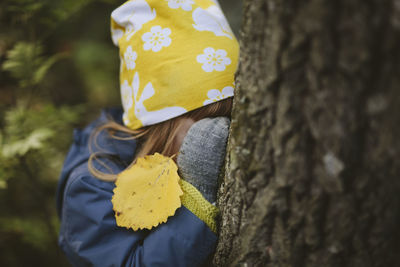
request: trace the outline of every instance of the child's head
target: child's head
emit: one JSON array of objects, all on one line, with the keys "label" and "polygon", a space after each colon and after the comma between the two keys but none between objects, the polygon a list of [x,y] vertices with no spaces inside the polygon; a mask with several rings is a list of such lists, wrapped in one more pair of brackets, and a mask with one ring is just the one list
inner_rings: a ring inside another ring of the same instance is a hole
[{"label": "child's head", "polygon": [[[142,156],[158,152],[169,157],[177,153],[176,139],[189,120],[196,121],[207,117],[230,116],[234,84],[234,76],[237,66],[239,48],[236,40],[216,0],[191,0],[183,1],[161,0],[131,0],[123,4],[112,13],[111,28],[113,41],[120,49],[121,66],[120,71],[121,99],[124,110],[123,118],[124,126],[111,122],[102,128],[116,130],[131,134],[132,138],[140,139],[140,149],[136,156]],[[101,179],[114,180],[116,176],[106,176],[90,167],[93,174]]]},{"label": "child's head", "polygon": [[238,55],[238,44],[216,0],[191,0],[183,1],[161,0],[133,0],[125,3],[112,12],[111,19],[111,28],[113,41],[119,47],[121,62],[120,74],[121,94],[124,111],[123,121],[126,126],[133,130],[163,122],[207,105],[233,96],[234,78],[234,73],[237,67]]}]

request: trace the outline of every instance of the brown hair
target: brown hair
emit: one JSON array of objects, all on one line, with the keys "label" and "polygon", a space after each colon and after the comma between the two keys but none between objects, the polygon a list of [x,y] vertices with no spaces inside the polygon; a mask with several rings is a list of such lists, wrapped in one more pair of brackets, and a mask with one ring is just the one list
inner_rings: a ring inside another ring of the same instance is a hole
[{"label": "brown hair", "polygon": [[[202,107],[184,114],[178,117],[153,125],[141,128],[137,130],[132,130],[118,123],[111,120],[98,128],[96,130],[91,137],[90,145],[93,143],[98,148],[97,138],[101,131],[106,130],[112,138],[120,140],[126,140],[139,139],[140,147],[133,161],[129,166],[133,165],[137,157],[142,157],[146,155],[151,155],[157,152],[163,155],[171,157],[175,153],[174,148],[175,142],[177,135],[184,125],[184,120],[188,118],[197,121],[207,117],[212,117],[225,116],[230,117],[232,106],[232,98],[228,98]],[[112,170],[102,162],[99,158],[104,157],[104,153],[98,152],[92,152],[92,147],[90,146],[91,152],[88,165],[89,171],[96,177],[101,180],[108,181],[115,181],[117,177],[117,174],[109,174],[101,172],[92,165],[95,160],[110,171]],[[127,134],[127,137],[121,137],[116,135],[117,132]]]}]

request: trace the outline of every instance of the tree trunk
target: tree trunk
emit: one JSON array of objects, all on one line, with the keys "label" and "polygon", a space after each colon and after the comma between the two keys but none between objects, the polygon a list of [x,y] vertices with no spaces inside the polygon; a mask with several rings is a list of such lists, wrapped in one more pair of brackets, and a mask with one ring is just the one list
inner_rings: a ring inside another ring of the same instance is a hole
[{"label": "tree trunk", "polygon": [[221,224],[220,237],[214,262],[218,266],[338,266],[343,267],[400,266],[400,139],[400,0],[245,0],[241,39],[241,53],[228,153],[225,179],[220,191]]}]

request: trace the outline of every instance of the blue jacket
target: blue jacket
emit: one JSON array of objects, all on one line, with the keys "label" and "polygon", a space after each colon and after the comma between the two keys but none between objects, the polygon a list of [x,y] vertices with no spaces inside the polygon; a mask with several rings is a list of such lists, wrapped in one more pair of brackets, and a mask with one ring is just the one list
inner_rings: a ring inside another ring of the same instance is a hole
[{"label": "blue jacket", "polygon": [[[111,199],[115,185],[113,182],[104,182],[92,176],[88,169],[88,160],[90,155],[89,146],[90,135],[97,126],[107,121],[107,116],[111,116],[115,121],[121,123],[122,109],[111,109],[103,112],[100,117],[83,130],[75,130],[73,143],[68,154],[63,167],[57,190],[57,208],[61,223],[59,238],[59,244],[69,260],[75,266],[198,266],[203,264],[214,251],[217,237],[204,222],[188,209],[183,206],[176,211],[175,215],[169,218],[167,222],[151,230],[145,230],[135,231],[117,226],[112,207]],[[110,167],[113,173],[118,173],[125,169],[128,164],[132,162],[137,144],[134,140],[128,141],[120,141],[109,137],[106,133],[102,132],[97,139],[99,147],[93,146],[94,152],[103,152],[108,155],[103,161]],[[94,166],[102,171],[107,173],[107,169],[98,164]]]}]

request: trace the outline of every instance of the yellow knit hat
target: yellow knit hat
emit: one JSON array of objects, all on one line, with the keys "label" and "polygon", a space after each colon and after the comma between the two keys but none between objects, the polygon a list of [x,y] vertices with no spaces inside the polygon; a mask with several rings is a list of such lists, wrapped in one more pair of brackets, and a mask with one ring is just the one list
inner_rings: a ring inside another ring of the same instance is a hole
[{"label": "yellow knit hat", "polygon": [[113,41],[120,49],[121,66],[120,71],[121,97],[124,110],[123,120],[125,125],[132,129],[137,129],[143,126],[152,125],[178,116],[208,104],[233,96],[234,76],[237,66],[239,49],[238,44],[216,0],[132,0],[125,3],[111,13],[111,28]]}]

